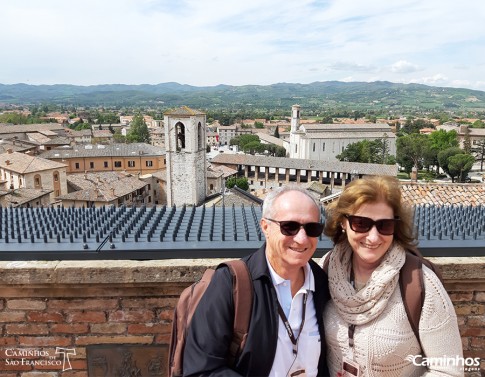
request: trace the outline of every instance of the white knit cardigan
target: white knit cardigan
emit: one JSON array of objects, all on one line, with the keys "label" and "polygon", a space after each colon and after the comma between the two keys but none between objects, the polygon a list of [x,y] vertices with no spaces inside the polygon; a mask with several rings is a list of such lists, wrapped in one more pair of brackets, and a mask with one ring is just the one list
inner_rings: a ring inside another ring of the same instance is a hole
[{"label": "white knit cardigan", "polygon": [[[385,272],[379,271],[381,266],[376,269],[364,288],[357,293],[349,283],[350,271],[351,249],[347,241],[335,246],[333,256],[339,256],[337,264],[331,257],[328,269],[332,299],[340,295],[339,309],[334,301],[329,302],[324,313],[324,318],[330,376],[335,377],[341,369],[343,356],[352,359],[360,366],[360,376],[378,376],[382,377],[403,376],[464,376],[463,366],[456,366],[446,358],[455,359],[463,357],[461,338],[459,333],[456,314],[450,299],[438,277],[424,265],[423,272],[425,291],[425,299],[419,326],[420,337],[425,356],[429,358],[443,358],[443,362],[438,361],[429,366],[417,366],[413,364],[412,356],[423,355],[420,346],[413,332],[406,313],[397,281],[399,270],[404,260],[401,254],[405,251],[395,244],[390,248],[382,264]],[[349,303],[357,302],[366,309],[358,313],[358,317],[342,311],[354,310],[342,306],[342,290],[347,297]],[[348,335],[349,321],[356,323],[353,351],[349,346],[349,339]],[[393,283],[389,283],[389,275],[393,273],[388,266],[393,264],[397,274],[394,279]],[[346,277],[342,279],[342,275],[334,270],[339,269],[345,269]],[[424,359],[417,357],[414,363],[422,363]],[[321,267],[330,253],[320,260]],[[368,313],[372,313],[367,320],[362,318]],[[384,290],[380,296],[374,292],[379,290]],[[390,291],[385,291],[386,287],[392,287]]]}]

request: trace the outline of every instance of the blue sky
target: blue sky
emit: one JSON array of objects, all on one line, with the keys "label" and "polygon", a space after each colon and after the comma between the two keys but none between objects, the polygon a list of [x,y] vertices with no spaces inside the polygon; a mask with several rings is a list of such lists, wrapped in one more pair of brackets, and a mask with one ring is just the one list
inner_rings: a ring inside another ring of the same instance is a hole
[{"label": "blue sky", "polygon": [[0,26],[0,83],[55,84],[93,85],[100,84],[152,84],[171,82],[200,86],[288,83],[308,83],[318,81],[370,81],[383,80],[402,83],[414,82],[436,86],[458,87],[485,90],[485,1],[472,0],[243,0],[0,0],[2,19]]}]

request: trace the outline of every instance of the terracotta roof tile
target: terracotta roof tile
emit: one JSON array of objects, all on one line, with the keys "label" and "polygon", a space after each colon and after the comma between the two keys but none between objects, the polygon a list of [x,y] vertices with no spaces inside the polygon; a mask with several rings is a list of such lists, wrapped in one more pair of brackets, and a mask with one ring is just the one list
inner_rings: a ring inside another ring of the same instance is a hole
[{"label": "terracotta roof tile", "polygon": [[404,183],[401,185],[402,191],[402,196],[404,201],[412,205],[437,205],[442,206],[459,205],[476,206],[481,204],[485,204],[485,184],[445,183]]}]

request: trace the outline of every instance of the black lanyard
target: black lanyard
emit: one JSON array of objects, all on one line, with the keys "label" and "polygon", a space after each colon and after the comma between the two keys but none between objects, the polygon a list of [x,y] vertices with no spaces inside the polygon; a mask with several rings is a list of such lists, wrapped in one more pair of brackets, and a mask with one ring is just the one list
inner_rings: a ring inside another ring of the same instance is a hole
[{"label": "black lanyard", "polygon": [[299,331],[299,334],[297,338],[295,338],[293,331],[289,322],[280,304],[279,300],[277,300],[278,308],[278,312],[284,324],[287,331],[289,337],[293,345],[293,354],[297,354],[298,349],[297,344],[303,328],[305,320],[306,306],[308,294],[306,292],[303,296],[303,300],[302,319]]}]

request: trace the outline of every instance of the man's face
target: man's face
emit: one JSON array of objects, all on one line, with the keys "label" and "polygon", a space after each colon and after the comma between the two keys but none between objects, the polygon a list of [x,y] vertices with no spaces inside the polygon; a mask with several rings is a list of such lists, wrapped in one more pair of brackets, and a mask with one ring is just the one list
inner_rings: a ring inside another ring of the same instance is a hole
[{"label": "man's face", "polygon": [[[307,263],[314,253],[318,242],[318,237],[309,237],[302,227],[295,236],[287,236],[282,234],[278,223],[263,218],[261,221],[261,226],[266,238],[266,252],[272,267],[281,277],[285,278],[284,273],[296,271]],[[312,222],[319,222],[320,218],[319,210],[313,201],[303,193],[296,191],[288,191],[278,197],[273,204],[272,219],[278,221],[294,221],[304,224]]]}]

